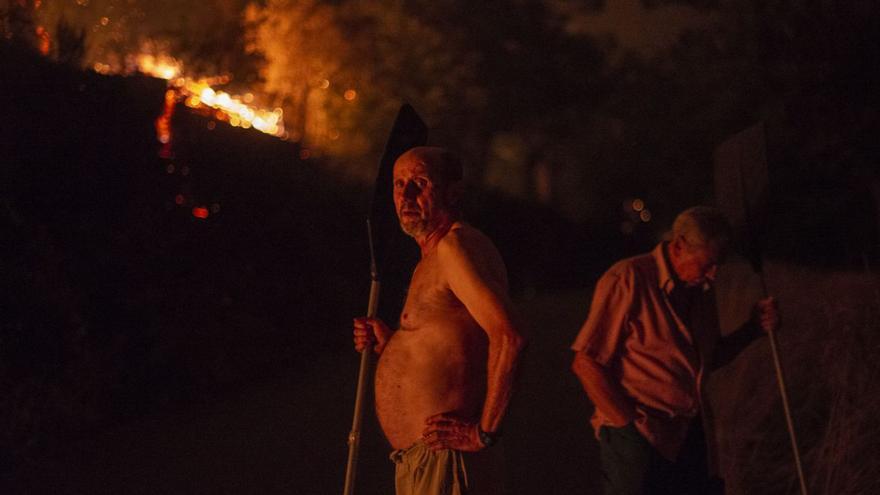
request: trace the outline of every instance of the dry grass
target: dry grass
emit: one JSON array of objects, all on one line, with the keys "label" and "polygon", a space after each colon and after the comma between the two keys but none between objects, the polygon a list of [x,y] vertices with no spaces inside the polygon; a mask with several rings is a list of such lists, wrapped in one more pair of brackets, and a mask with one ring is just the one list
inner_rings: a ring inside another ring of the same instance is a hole
[{"label": "dry grass", "polygon": [[[877,279],[868,273],[823,272],[804,268],[773,266],[767,269],[770,290],[779,296],[785,324],[778,338],[809,492],[814,495],[880,494],[880,319],[880,296],[877,291]],[[720,372],[714,385],[715,408],[721,432],[722,471],[725,477],[729,494],[799,494],[797,478],[767,341],[759,341],[752,345],[739,360]]]},{"label": "dry grass", "polygon": [[855,494],[880,493],[880,456],[877,452],[880,441],[880,361],[880,329],[880,321],[876,308],[871,308],[862,320],[857,319],[842,326],[836,339],[832,339],[825,348],[820,361],[823,369],[827,370],[827,394],[829,398],[825,428],[819,442],[809,451],[814,468],[813,484],[815,493],[826,494]]}]

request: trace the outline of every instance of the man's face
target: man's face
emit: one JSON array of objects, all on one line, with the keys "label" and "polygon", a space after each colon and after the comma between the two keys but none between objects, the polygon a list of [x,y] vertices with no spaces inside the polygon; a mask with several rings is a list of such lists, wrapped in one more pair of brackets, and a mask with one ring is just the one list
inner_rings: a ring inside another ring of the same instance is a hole
[{"label": "man's face", "polygon": [[711,243],[706,245],[696,246],[689,244],[682,236],[673,242],[677,254],[676,259],[673,263],[673,267],[679,279],[689,286],[696,286],[705,283],[714,283],[722,251],[719,246]]},{"label": "man's face", "polygon": [[409,235],[416,238],[426,235],[433,231],[441,220],[448,215],[445,198],[445,189],[432,170],[430,163],[426,158],[417,153],[406,153],[396,162],[393,172],[393,197],[401,228]]}]

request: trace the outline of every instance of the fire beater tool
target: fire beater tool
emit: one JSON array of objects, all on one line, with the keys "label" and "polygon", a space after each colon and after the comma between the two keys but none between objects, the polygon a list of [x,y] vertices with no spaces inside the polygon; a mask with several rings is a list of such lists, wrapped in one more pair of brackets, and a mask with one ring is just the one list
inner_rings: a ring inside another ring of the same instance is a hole
[{"label": "fire beater tool", "polygon": [[[763,269],[763,259],[757,223],[756,213],[766,201],[769,178],[767,163],[767,134],[766,125],[762,122],[733,136],[719,146],[716,154],[715,185],[717,201],[721,205],[734,227],[740,230],[744,251],[753,270],[759,278],[764,298],[769,294]],[[779,353],[777,337],[775,331],[771,330],[768,335],[774,365],[799,483],[801,495],[808,495],[789,400]]]},{"label": "fire beater tool", "polygon": [[[367,316],[371,318],[376,316],[378,309],[381,284],[380,275],[387,259],[389,243],[398,228],[392,198],[393,166],[398,157],[411,148],[426,144],[428,131],[426,126],[410,104],[403,104],[400,109],[394,122],[379,165],[372,197],[369,216],[366,221],[370,252],[370,268],[371,280]],[[348,437],[349,448],[344,489],[344,495],[352,495],[354,491],[356,472],[367,380],[371,367],[372,347],[368,344],[361,353],[352,427]]]}]

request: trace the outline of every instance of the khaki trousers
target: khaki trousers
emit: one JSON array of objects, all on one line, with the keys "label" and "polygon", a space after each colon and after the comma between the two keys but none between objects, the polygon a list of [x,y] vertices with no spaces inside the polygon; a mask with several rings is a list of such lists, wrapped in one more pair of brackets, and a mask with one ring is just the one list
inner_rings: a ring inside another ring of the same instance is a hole
[{"label": "khaki trousers", "polygon": [[395,486],[397,495],[466,495],[468,491],[468,480],[462,452],[450,450],[431,451],[423,442],[419,441],[407,449],[396,450],[389,456],[395,464]]}]

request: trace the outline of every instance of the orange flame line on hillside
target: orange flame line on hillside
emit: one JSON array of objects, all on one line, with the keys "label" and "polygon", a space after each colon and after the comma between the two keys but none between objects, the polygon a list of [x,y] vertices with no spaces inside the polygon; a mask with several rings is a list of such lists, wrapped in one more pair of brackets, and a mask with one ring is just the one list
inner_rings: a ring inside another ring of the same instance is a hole
[{"label": "orange flame line on hillside", "polygon": [[[184,64],[170,57],[142,54],[135,57],[138,72],[169,81],[169,89],[166,95],[166,112],[156,121],[157,137],[164,145],[171,141],[171,131],[170,120],[174,110],[167,107],[172,106],[178,101],[182,101],[191,108],[210,108],[215,110],[215,117],[221,120],[228,121],[230,125],[245,128],[253,128],[261,132],[285,139],[287,135],[283,120],[283,112],[281,108],[269,110],[247,104],[254,98],[250,92],[242,96],[216,90],[211,85],[224,84],[230,80],[228,76],[194,79],[182,75]],[[112,72],[111,65],[97,63],[93,65],[95,71],[104,74]]]}]

